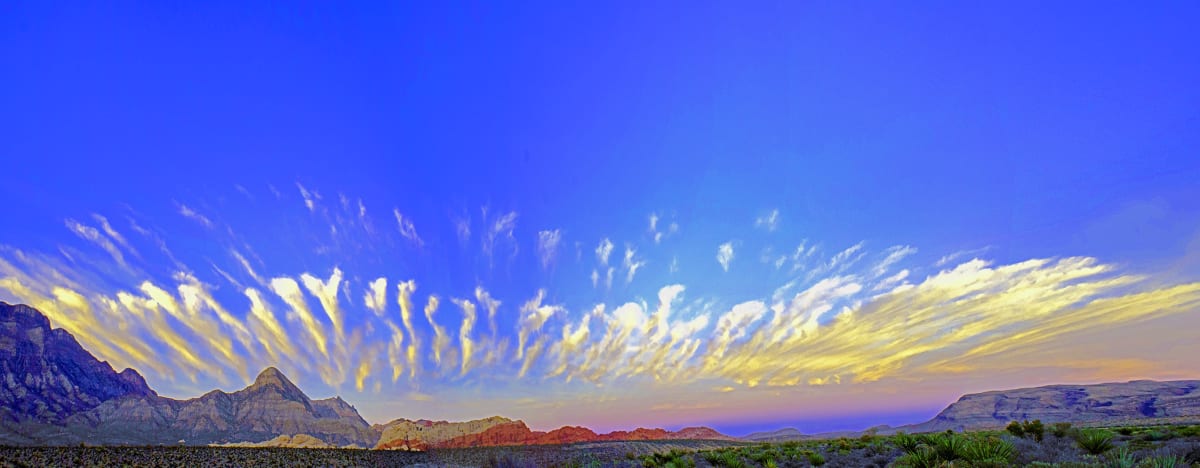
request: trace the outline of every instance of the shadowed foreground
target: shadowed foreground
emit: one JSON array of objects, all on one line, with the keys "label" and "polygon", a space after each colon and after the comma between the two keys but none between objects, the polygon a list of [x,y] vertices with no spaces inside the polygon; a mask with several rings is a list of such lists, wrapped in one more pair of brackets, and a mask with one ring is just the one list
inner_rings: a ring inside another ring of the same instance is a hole
[{"label": "shadowed foreground", "polygon": [[302,466],[355,467],[364,466],[517,466],[521,467],[560,466],[642,466],[642,461],[637,457],[674,451],[692,451],[746,445],[721,441],[678,441],[599,442],[565,445],[441,449],[424,452],[342,449],[190,447],[0,447],[0,467],[41,466],[269,466],[285,467]]}]

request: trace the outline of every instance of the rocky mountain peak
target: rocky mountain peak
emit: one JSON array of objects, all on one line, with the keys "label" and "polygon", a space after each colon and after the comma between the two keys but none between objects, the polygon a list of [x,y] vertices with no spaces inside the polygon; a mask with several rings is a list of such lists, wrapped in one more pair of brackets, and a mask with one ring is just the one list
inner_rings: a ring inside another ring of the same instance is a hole
[{"label": "rocky mountain peak", "polygon": [[95,408],[103,402],[127,396],[141,396],[153,394],[141,377],[131,370],[119,375],[107,362],[98,361],[89,353],[64,329],[51,329],[47,317],[31,307],[0,302],[0,379],[4,384],[0,391],[0,409],[9,419],[18,421],[29,419],[58,422],[74,414]]},{"label": "rocky mountain peak", "polygon": [[259,373],[254,382],[247,390],[271,386],[277,387],[281,390],[288,391],[294,390],[299,391],[299,388],[293,383],[280,371],[274,367],[268,367]]},{"label": "rocky mountain peak", "polygon": [[26,305],[20,304],[13,305],[6,302],[0,301],[0,321],[7,324],[10,323],[14,326],[23,330],[32,329],[41,329],[48,332],[50,329],[50,324],[48,318],[35,309]]}]

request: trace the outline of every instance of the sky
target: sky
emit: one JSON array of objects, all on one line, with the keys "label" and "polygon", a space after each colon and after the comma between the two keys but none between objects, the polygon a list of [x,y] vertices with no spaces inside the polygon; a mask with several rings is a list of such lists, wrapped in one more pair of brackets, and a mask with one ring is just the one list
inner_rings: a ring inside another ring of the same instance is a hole
[{"label": "sky", "polygon": [[133,366],[160,394],[181,399],[246,386],[265,366],[276,366],[315,398],[342,395],[372,424],[402,417],[459,420],[498,415],[525,420],[535,430],[582,424],[597,430],[706,425],[733,435],[786,426],[809,432],[920,422],[967,392],[1057,383],[1200,378],[1194,329],[1200,324],[1200,86],[1200,4],[1010,2],[995,5],[815,2],[621,2],[591,9],[558,2],[416,6],[400,3],[16,2],[0,4],[0,300],[32,304],[117,370]]}]

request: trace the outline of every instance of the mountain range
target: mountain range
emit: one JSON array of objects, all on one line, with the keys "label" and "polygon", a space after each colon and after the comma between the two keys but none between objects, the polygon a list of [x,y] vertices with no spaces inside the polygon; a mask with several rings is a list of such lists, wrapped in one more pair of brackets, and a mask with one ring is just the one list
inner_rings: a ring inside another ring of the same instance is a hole
[{"label": "mountain range", "polygon": [[107,363],[95,359],[65,330],[51,328],[48,318],[34,308],[0,302],[0,444],[29,445],[60,445],[84,443],[99,445],[175,444],[252,446],[341,447],[422,450],[430,448],[561,443],[610,440],[702,439],[735,440],[708,428],[687,428],[677,431],[641,428],[599,435],[583,427],[564,427],[548,432],[532,431],[521,421],[497,417],[465,422],[456,422],[400,419],[381,425],[369,425],[353,406],[338,397],[313,400],[273,366],[263,370],[249,387],[230,393],[214,390],[194,399],[180,400],[159,396],[136,370],[126,369],[118,373]]},{"label": "mountain range", "polygon": [[[159,396],[135,369],[118,371],[88,353],[68,331],[51,328],[48,318],[34,308],[0,302],[0,444],[19,445],[123,445],[170,444],[275,447],[348,447],[411,450],[481,446],[547,444],[607,441],[700,439],[733,441],[737,439],[703,426],[672,431],[642,428],[599,434],[585,427],[567,426],[546,432],[530,430],[524,422],[496,416],[463,422],[398,419],[384,424],[369,425],[352,405],[338,397],[313,400],[273,366],[262,371],[250,386],[232,393],[215,389],[197,398],[182,400]],[[905,426],[873,428],[878,433],[985,429],[1001,427],[1014,420],[1039,419],[1046,423],[1063,422],[1098,424],[1143,421],[1200,420],[1200,380],[1162,382],[1142,381],[1088,385],[1054,385],[965,395],[927,422]],[[805,435],[791,428],[747,435],[740,440],[774,441],[856,434],[852,433]]]}]

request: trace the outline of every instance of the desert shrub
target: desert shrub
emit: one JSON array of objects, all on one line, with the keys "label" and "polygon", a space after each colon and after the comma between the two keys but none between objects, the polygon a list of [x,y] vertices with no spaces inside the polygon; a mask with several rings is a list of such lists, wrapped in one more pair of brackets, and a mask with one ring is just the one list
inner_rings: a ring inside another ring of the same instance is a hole
[{"label": "desert shrub", "polygon": [[1108,460],[1106,466],[1110,468],[1133,468],[1136,463],[1136,459],[1127,447],[1121,447],[1109,453]]},{"label": "desert shrub", "polygon": [[876,440],[871,443],[866,447],[866,451],[868,455],[875,456],[887,455],[893,452],[890,446],[880,440]]},{"label": "desert shrub", "polygon": [[1110,432],[1103,430],[1082,430],[1079,434],[1076,440],[1080,447],[1090,454],[1099,455],[1113,448],[1112,440],[1114,436]]},{"label": "desert shrub", "polygon": [[1192,464],[1200,464],[1200,446],[1193,446],[1184,456],[1185,462]]},{"label": "desert shrub", "polygon": [[1174,434],[1168,431],[1166,432],[1157,430],[1153,430],[1143,434],[1141,436],[1142,439],[1148,441],[1164,441],[1173,438]]},{"label": "desert shrub", "polygon": [[1149,468],[1167,468],[1186,467],[1190,465],[1184,458],[1174,455],[1161,455],[1157,456],[1151,457],[1142,462],[1142,466]]},{"label": "desert shrub", "polygon": [[625,458],[629,460],[635,460],[638,458],[636,454],[637,453],[631,452],[633,451],[629,451],[625,453]]},{"label": "desert shrub", "polygon": [[1179,427],[1174,428],[1174,432],[1180,437],[1200,437],[1200,426],[1194,425],[1193,426]]},{"label": "desert shrub", "polygon": [[752,453],[750,456],[751,459],[761,464],[765,463],[768,460],[772,460],[776,457],[776,453],[772,450],[770,450],[768,445],[768,448]]},{"label": "desert shrub", "polygon": [[1117,433],[1124,436],[1129,436],[1133,434],[1134,430],[1134,428],[1126,426],[1127,427],[1121,427],[1116,429]]},{"label": "desert shrub", "polygon": [[1079,460],[1084,453],[1074,438],[1048,438],[1040,443],[1031,439],[1010,437],[1006,435],[1003,440],[1013,444],[1015,456],[1014,466],[1023,466],[1035,461],[1054,463],[1065,463]]},{"label": "desert shrub", "polygon": [[1060,438],[1065,437],[1069,434],[1071,428],[1071,424],[1066,422],[1060,422],[1058,423],[1054,423],[1051,427],[1051,433],[1055,436]]},{"label": "desert shrub", "polygon": [[1006,426],[1005,430],[1017,437],[1024,437],[1024,427],[1020,422],[1016,421],[1012,421]]},{"label": "desert shrub", "polygon": [[814,466],[823,466],[826,462],[824,456],[818,453],[809,453],[807,458],[810,464]]},{"label": "desert shrub", "polygon": [[710,461],[713,465],[731,468],[743,468],[747,466],[745,462],[741,457],[740,452],[729,450],[731,451],[723,451],[715,461]]}]

